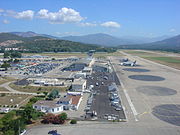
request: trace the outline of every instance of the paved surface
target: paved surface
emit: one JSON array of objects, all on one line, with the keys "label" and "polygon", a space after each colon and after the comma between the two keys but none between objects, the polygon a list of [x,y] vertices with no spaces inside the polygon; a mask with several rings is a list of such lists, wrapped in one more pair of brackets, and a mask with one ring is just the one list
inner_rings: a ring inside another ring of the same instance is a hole
[{"label": "paved surface", "polygon": [[[76,125],[60,126],[49,126],[51,125],[45,126],[35,127],[32,129],[28,130],[27,135],[47,135],[48,131],[53,129],[57,129],[60,134],[65,135],[124,135],[180,135],[179,117],[180,111],[179,112],[180,106],[179,108],[180,100],[180,70],[179,70],[153,62],[137,57],[129,55],[124,53],[125,56],[131,60],[137,60],[138,64],[142,67],[151,71],[149,72],[132,72],[121,70],[125,67],[119,65],[119,57],[111,57],[112,63],[121,81],[121,88],[124,90],[119,92],[122,96],[122,102],[126,109],[126,114],[129,121],[122,123],[107,123],[98,122],[100,123],[94,122],[80,122]],[[173,95],[164,96],[148,95],[138,91],[136,89],[142,86],[155,86],[169,88],[178,92]],[[165,80],[159,81],[146,81],[136,80],[128,78],[128,76],[133,75],[148,75],[159,76],[165,78]]]},{"label": "paved surface", "polygon": [[[91,78],[88,79],[87,83],[90,84],[94,85],[93,91],[97,94],[94,94],[93,97],[93,101],[91,107],[90,112],[96,111],[97,112],[97,116],[98,120],[107,120],[107,116],[111,116],[116,117],[116,120],[123,119],[121,120],[125,120],[126,118],[123,109],[119,111],[117,111],[114,109],[116,108],[111,105],[111,102],[109,98],[108,86],[109,86],[113,83],[111,82],[116,82],[116,84],[119,84],[119,81],[117,81],[117,77],[114,72],[112,73],[108,73],[96,72],[92,74],[93,79]],[[107,81],[106,79],[105,81],[104,76],[108,77]],[[98,83],[98,86],[96,86],[96,83]],[[89,118],[88,115],[87,118]],[[106,114],[106,119],[105,117]],[[102,83],[103,81],[103,85]],[[120,95],[119,96],[120,98]]]},{"label": "paved surface", "polygon": [[180,134],[180,130],[176,127],[162,127],[158,125],[155,122],[154,126],[147,125],[147,123],[134,123],[130,124],[124,123],[117,124],[105,123],[87,122],[80,122],[76,125],[69,125],[65,126],[53,125],[48,125],[36,127],[27,131],[26,135],[48,135],[48,131],[57,129],[58,133],[60,133],[63,135],[178,135]]},{"label": "paved surface", "polygon": [[166,87],[152,86],[141,86],[135,89],[137,90],[137,91],[147,95],[148,96],[169,96],[177,94],[177,91]]},{"label": "paved surface", "polygon": [[147,75],[129,75],[131,76],[127,76],[131,79],[132,79],[144,81],[162,81],[166,79],[164,78],[159,76]]},{"label": "paved surface", "polygon": [[139,72],[149,72],[151,70],[139,68],[123,68],[124,71]]},{"label": "paved surface", "polygon": [[[12,81],[10,82],[5,83],[1,85],[0,86],[1,87],[3,87],[7,89],[8,90],[10,91],[8,92],[6,91],[5,93],[11,93],[22,94],[35,95],[40,95],[42,94],[33,93],[25,92],[21,92],[10,87],[9,86],[10,83],[14,83],[16,81]],[[4,93],[3,91],[0,91],[0,93]]]}]

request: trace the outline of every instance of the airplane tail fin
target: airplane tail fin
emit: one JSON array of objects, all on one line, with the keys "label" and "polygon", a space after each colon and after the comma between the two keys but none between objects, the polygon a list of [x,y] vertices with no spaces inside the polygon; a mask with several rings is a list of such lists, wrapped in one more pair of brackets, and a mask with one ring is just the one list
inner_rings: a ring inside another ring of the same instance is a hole
[{"label": "airplane tail fin", "polygon": [[131,65],[131,66],[135,66],[136,64],[136,59]]}]

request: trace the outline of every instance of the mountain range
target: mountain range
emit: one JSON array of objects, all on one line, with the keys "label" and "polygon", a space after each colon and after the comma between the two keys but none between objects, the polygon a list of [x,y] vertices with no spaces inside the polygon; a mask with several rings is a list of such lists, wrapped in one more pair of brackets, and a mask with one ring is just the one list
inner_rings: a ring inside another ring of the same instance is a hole
[{"label": "mountain range", "polygon": [[164,36],[152,38],[144,37],[127,36],[117,37],[102,33],[98,33],[96,34],[92,34],[81,36],[71,36],[61,37],[60,39],[68,40],[73,41],[85,43],[101,45],[105,46],[109,46],[114,47],[120,45],[127,45],[136,44],[149,43],[162,40],[167,38],[170,36]]},{"label": "mountain range", "polygon": [[152,37],[153,38],[148,37],[136,36],[124,36],[118,37],[112,36],[108,34],[101,33],[91,34],[80,36],[71,36],[57,37],[45,34],[38,34],[34,32],[30,31],[26,32],[11,32],[9,33],[14,34],[23,37],[28,37],[41,36],[50,38],[55,39],[67,40],[77,42],[85,43],[90,44],[94,44],[103,46],[107,46],[114,47],[119,45],[123,45],[140,44],[149,43],[157,41],[160,41],[170,37],[170,36]]},{"label": "mountain range", "polygon": [[[83,36],[75,36],[57,37],[45,34],[38,34],[34,32],[30,31],[26,32],[16,32],[4,33],[0,33],[0,43],[5,41],[6,42],[1,44],[5,45],[3,44],[8,44],[10,41],[7,40],[19,40],[17,41],[12,41],[12,44],[20,44],[20,41],[23,41],[24,43],[31,42],[31,43],[38,40],[59,40],[64,42],[68,42],[72,41],[71,44],[74,42],[76,44],[78,43],[82,45],[88,45],[92,44],[96,46],[103,47],[110,47],[130,49],[152,49],[165,50],[176,51],[180,51],[180,35],[175,36],[173,37],[165,36],[154,38],[134,37],[126,36],[119,38],[120,37],[115,37],[110,35],[101,33],[85,35]],[[52,41],[47,41],[50,42],[54,42]]]}]

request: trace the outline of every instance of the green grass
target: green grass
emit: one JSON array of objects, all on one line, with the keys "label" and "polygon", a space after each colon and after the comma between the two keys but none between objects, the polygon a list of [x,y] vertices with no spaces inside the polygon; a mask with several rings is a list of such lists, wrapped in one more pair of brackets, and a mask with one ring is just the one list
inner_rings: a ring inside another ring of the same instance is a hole
[{"label": "green grass", "polygon": [[179,59],[172,57],[143,57],[143,58],[151,60],[160,61],[166,62],[169,63],[180,63],[180,59]]},{"label": "green grass", "polygon": [[134,55],[150,55],[151,57],[152,53],[154,56],[154,53],[148,52],[146,52],[142,50],[143,51],[135,50],[125,50],[124,52]]},{"label": "green grass", "polygon": [[124,56],[119,52],[116,52],[112,53],[95,53],[94,56],[96,58],[105,58],[109,56]]},{"label": "green grass", "polygon": [[56,89],[60,91],[60,92],[64,92],[69,88],[67,87],[57,87],[53,86],[55,87],[51,86],[22,86],[16,85],[13,83],[12,82],[9,86],[14,89],[18,91],[25,92],[35,93],[39,92],[37,93],[49,92],[53,90],[54,89]]},{"label": "green grass", "polygon": [[84,53],[79,52],[75,53],[71,52],[73,53],[69,52],[67,53],[23,53],[23,55],[27,55],[30,56],[35,55],[39,55],[53,57],[66,57],[75,56],[80,57],[84,57],[88,54]]},{"label": "green grass", "polygon": [[9,92],[6,88],[2,87],[0,87],[0,91],[5,91]]}]

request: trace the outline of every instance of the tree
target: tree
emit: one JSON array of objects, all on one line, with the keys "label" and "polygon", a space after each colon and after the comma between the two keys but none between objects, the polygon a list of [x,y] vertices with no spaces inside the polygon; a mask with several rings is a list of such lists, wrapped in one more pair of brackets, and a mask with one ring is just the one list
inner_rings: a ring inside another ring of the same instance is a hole
[{"label": "tree", "polygon": [[51,93],[48,95],[48,99],[51,100],[55,99],[55,98],[59,97],[59,91],[55,89],[53,89]]},{"label": "tree", "polygon": [[39,114],[40,113],[36,111],[32,106],[33,105],[29,105],[28,103],[28,105],[24,107],[23,113],[23,117],[26,123],[29,124],[33,121],[30,121],[33,119],[34,120],[38,118]]},{"label": "tree", "polygon": [[4,52],[4,58],[9,58],[10,54],[9,52]]},{"label": "tree", "polygon": [[14,59],[14,63],[18,63],[20,61],[18,59]]},{"label": "tree", "polygon": [[45,97],[48,95],[48,92],[44,91],[43,93]]},{"label": "tree", "polygon": [[[17,135],[18,131],[16,121],[17,121],[16,116],[16,112],[14,111],[10,111],[12,112],[9,112],[1,118],[0,122],[0,126],[1,132],[3,132],[4,135]],[[19,124],[18,127],[25,127],[23,121],[20,126]]]},{"label": "tree", "polygon": [[32,97],[29,101],[29,103],[33,104],[37,102],[39,99],[38,97]]},{"label": "tree", "polygon": [[70,124],[77,124],[77,120],[73,119],[70,121]]},{"label": "tree", "polygon": [[21,58],[22,56],[20,52],[14,51],[10,51],[8,52],[4,52],[4,58]]},{"label": "tree", "polygon": [[59,119],[63,122],[61,123],[62,125],[65,121],[66,119],[67,121],[67,114],[65,113],[60,113],[62,114],[58,115]]},{"label": "tree", "polygon": [[4,132],[4,135],[15,135],[15,131],[11,130],[8,130]]},{"label": "tree", "polygon": [[4,62],[1,66],[1,68],[5,68],[6,71],[8,67],[9,69],[10,65],[10,64],[6,62]]}]

